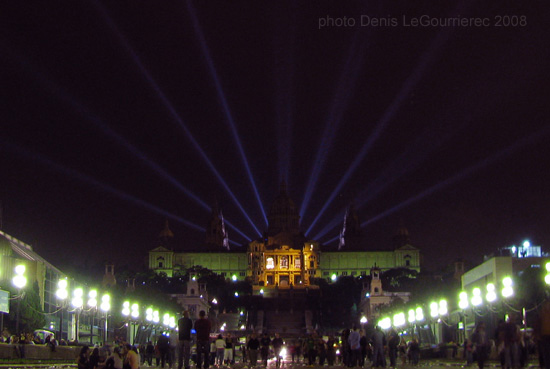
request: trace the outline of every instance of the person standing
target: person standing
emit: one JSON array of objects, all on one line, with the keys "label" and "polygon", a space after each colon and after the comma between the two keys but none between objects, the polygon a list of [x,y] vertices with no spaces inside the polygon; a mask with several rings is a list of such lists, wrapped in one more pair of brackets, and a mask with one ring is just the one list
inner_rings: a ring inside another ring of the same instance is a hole
[{"label": "person standing", "polygon": [[284,343],[279,334],[275,332],[275,338],[272,340],[271,344],[273,348],[275,357],[276,359],[276,367],[279,368],[281,363],[281,351]]},{"label": "person standing", "polygon": [[415,336],[410,343],[409,347],[410,359],[410,363],[415,366],[419,365],[420,348],[419,343],[416,337]]},{"label": "person standing", "polygon": [[148,342],[145,348],[145,363],[149,364],[148,365],[148,366],[152,366],[154,352],[155,350],[154,346],[151,341],[148,341]]},{"label": "person standing", "polygon": [[361,349],[358,366],[363,367],[365,363],[365,358],[367,358],[368,357],[369,343],[365,332],[362,328],[360,331],[360,342],[359,340],[360,346],[360,351]]},{"label": "person standing", "polygon": [[380,326],[376,326],[374,332],[372,336],[373,354],[372,360],[373,360],[372,367],[386,367],[384,347],[386,344],[386,340],[385,335],[381,329]]},{"label": "person standing", "polygon": [[516,318],[515,314],[510,314],[508,321],[504,324],[503,329],[504,346],[505,368],[508,369],[515,369],[520,367],[519,348],[520,335],[519,334],[519,328],[516,322]]},{"label": "person standing", "polygon": [[211,323],[206,316],[206,312],[202,309],[199,313],[199,319],[195,322],[194,327],[196,333],[197,347],[196,345],[197,357],[197,369],[202,369],[201,368],[207,369],[209,366],[210,339]]},{"label": "person standing", "polygon": [[475,353],[476,360],[478,364],[479,369],[484,369],[484,364],[488,357],[490,346],[485,327],[485,322],[479,322],[471,338],[473,345],[473,350]]},{"label": "person standing", "polygon": [[224,356],[226,343],[225,340],[221,334],[220,333],[215,341],[216,355],[215,363],[220,367],[223,365]]},{"label": "person standing", "polygon": [[400,340],[399,336],[396,331],[392,328],[389,333],[388,342],[388,349],[390,361],[390,367],[394,368],[396,367],[397,355],[397,351]]},{"label": "person standing", "polygon": [[329,366],[333,366],[335,364],[336,358],[336,354],[335,350],[336,342],[334,335],[330,334],[328,338],[326,345],[327,349],[326,352],[327,362]]},{"label": "person standing", "polygon": [[223,358],[226,365],[230,366],[234,364],[234,342],[232,337],[229,333],[226,337],[225,341],[224,358]]},{"label": "person standing", "polygon": [[350,358],[349,367],[353,367],[357,366],[361,352],[360,341],[360,334],[356,326],[353,326],[348,338],[348,342],[350,349],[351,353]]},{"label": "person standing", "polygon": [[264,366],[267,367],[267,363],[269,354],[269,348],[271,341],[270,336],[266,333],[265,332],[260,340],[260,344],[261,358]]},{"label": "person standing", "polygon": [[260,346],[260,342],[257,338],[256,334],[252,333],[246,347],[249,355],[250,365],[251,368],[255,368],[255,367],[257,363],[258,354],[258,350]]},{"label": "person standing", "polygon": [[168,359],[169,362],[170,346],[169,337],[163,333],[159,336],[159,337],[157,341],[157,345],[160,355],[161,368],[164,368],[165,364]]}]

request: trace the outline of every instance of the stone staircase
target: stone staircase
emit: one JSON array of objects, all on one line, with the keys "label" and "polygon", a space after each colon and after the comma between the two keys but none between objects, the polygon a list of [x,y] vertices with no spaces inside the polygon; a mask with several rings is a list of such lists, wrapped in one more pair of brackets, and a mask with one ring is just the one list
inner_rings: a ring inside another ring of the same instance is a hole
[{"label": "stone staircase", "polygon": [[266,325],[263,331],[271,334],[278,333],[285,337],[295,337],[302,336],[305,332],[305,328],[304,311],[266,311],[266,320],[265,318]]}]

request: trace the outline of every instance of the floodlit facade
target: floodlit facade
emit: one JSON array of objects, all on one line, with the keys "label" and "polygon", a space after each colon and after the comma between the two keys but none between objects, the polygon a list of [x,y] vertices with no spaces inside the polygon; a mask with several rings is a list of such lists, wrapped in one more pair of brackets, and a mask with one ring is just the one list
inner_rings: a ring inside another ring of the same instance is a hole
[{"label": "floodlit facade", "polygon": [[267,288],[309,288],[313,278],[324,278],[330,281],[333,276],[353,276],[368,275],[374,266],[383,271],[395,268],[407,268],[420,272],[421,255],[419,250],[410,243],[408,232],[403,226],[394,238],[391,250],[368,249],[357,215],[353,207],[349,208],[345,218],[338,247],[331,248],[321,245],[319,241],[309,239],[300,231],[300,219],[297,208],[287,192],[284,182],[268,213],[268,227],[263,236],[251,242],[245,247],[230,249],[221,211],[215,205],[207,227],[205,243],[199,248],[189,247],[191,251],[175,251],[171,244],[173,237],[167,223],[159,238],[159,245],[149,252],[149,269],[170,277],[179,274],[183,274],[192,266],[202,266],[227,278],[250,281],[255,292]]}]

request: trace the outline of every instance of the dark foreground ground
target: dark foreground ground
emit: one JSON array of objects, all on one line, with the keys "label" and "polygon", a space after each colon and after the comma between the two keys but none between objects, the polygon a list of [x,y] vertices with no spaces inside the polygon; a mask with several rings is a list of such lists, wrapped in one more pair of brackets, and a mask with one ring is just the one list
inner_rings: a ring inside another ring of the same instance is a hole
[{"label": "dark foreground ground", "polygon": [[[17,362],[8,362],[0,360],[0,369],[16,369],[20,368],[31,369],[52,369],[77,368],[76,363],[58,362],[42,362],[29,360]],[[434,369],[451,367],[471,369],[477,369],[477,365],[466,366],[464,360],[448,359],[430,359],[428,360],[421,360],[418,366],[413,366],[406,363],[405,365],[399,364],[395,369],[412,369],[420,367],[429,367]],[[322,367],[318,365],[310,366],[299,363],[284,362],[281,369],[286,369],[319,368],[328,369],[332,368],[339,369],[343,369],[343,365],[337,365],[330,367],[326,365]],[[241,363],[237,363],[230,367],[226,366],[219,367],[217,366],[210,366],[209,369],[249,369],[247,365]],[[534,369],[539,368],[538,361],[534,356],[523,369]],[[500,368],[500,362],[489,360],[485,366],[487,368]],[[267,369],[276,369],[275,362],[270,362]],[[153,366],[143,365],[139,368],[162,368],[153,364]],[[263,365],[257,365],[255,369],[264,369]],[[364,369],[373,369],[369,363]],[[177,369],[177,365],[171,367]],[[195,369],[195,365],[190,368]],[[169,365],[164,367],[168,369]]]}]

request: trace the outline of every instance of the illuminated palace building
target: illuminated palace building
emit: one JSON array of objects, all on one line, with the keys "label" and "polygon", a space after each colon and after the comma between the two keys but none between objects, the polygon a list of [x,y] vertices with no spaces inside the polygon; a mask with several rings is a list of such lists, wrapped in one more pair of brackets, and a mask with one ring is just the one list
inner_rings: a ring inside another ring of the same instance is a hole
[{"label": "illuminated palace building", "polygon": [[307,239],[301,231],[299,226],[300,220],[296,206],[289,196],[284,182],[270,209],[268,216],[268,228],[263,237],[249,243],[245,251],[244,247],[230,248],[221,212],[215,205],[206,230],[205,242],[198,247],[184,247],[192,251],[175,251],[172,245],[174,236],[166,224],[165,228],[160,234],[158,246],[149,252],[149,268],[158,273],[164,273],[169,276],[185,273],[188,268],[195,266],[202,266],[226,277],[241,280],[248,280],[252,283],[255,293],[268,292],[272,289],[285,289],[316,288],[311,284],[312,278],[324,278],[329,280],[335,276],[357,276],[370,274],[370,269],[376,266],[381,271],[402,267],[420,271],[420,251],[410,244],[408,232],[403,227],[398,231],[389,250],[385,247],[373,248],[365,241],[360,228],[360,222],[353,208],[348,209],[341,234],[340,243],[332,248],[321,245],[318,241]]}]

